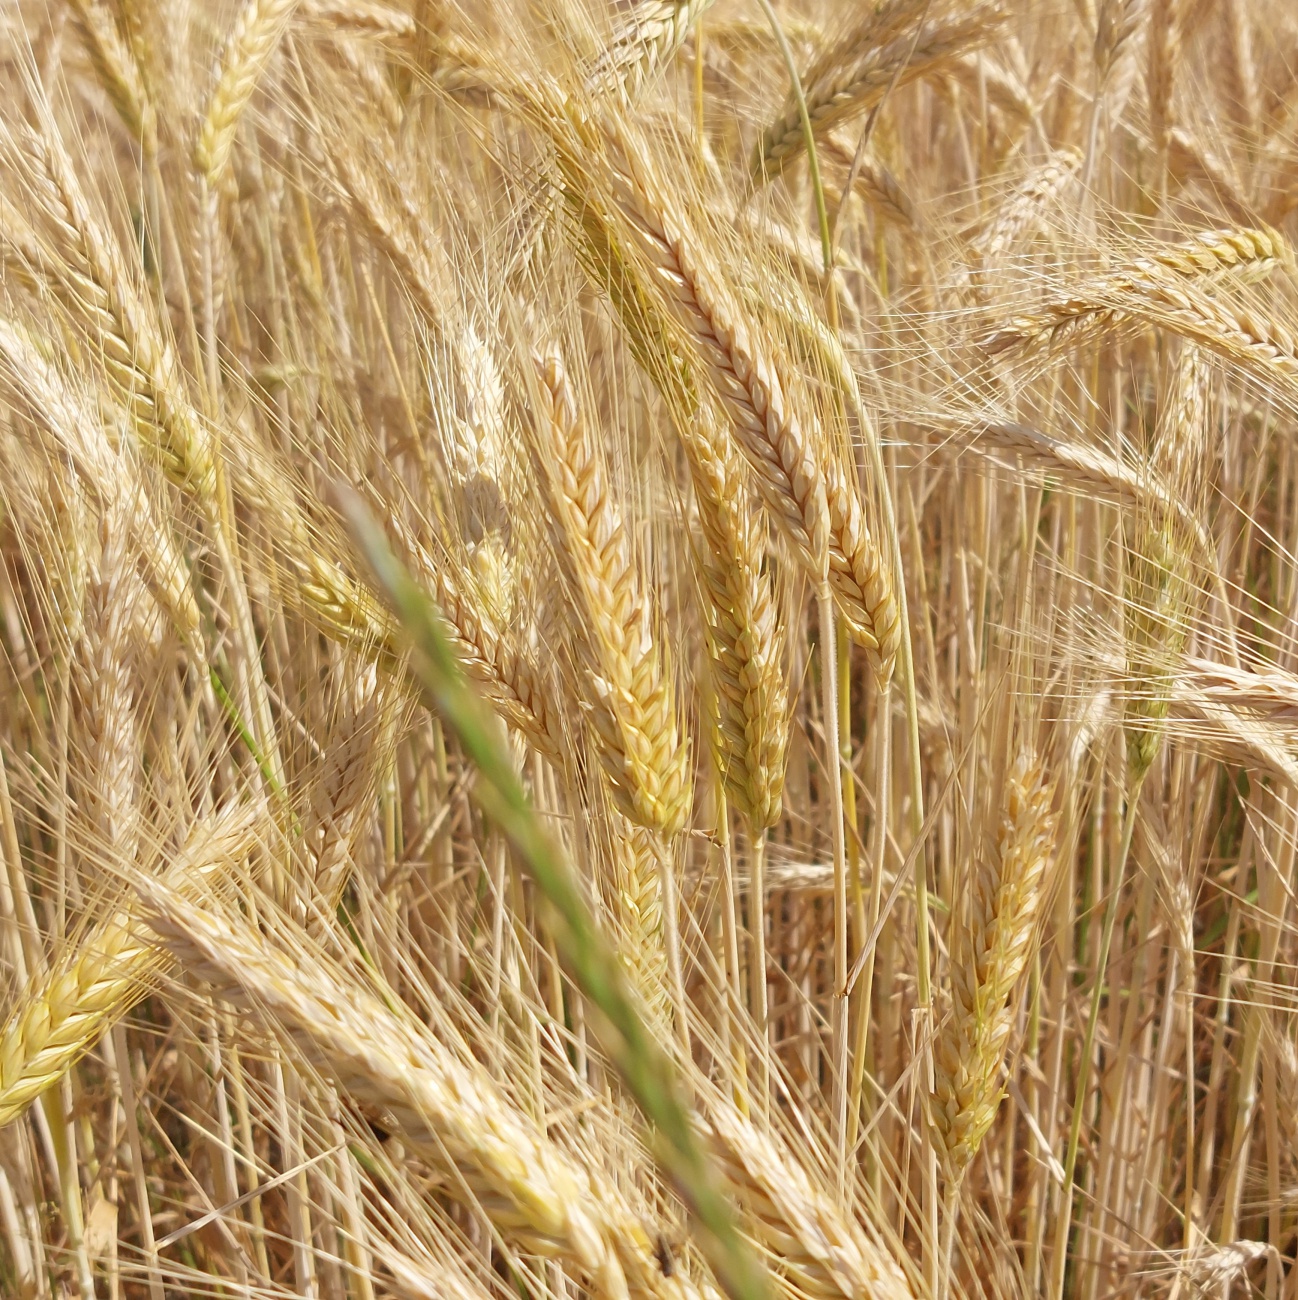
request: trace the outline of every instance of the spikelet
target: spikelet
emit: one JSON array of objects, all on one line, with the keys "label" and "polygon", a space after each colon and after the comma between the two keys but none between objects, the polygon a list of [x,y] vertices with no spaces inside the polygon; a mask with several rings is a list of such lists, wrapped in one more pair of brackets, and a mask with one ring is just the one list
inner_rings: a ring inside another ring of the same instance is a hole
[{"label": "spikelet", "polygon": [[[519,1113],[484,1069],[443,1046],[420,1022],[398,1010],[395,995],[380,996],[353,979],[346,980],[299,944],[287,952],[232,918],[204,910],[150,881],[141,885],[151,925],[176,958],[226,996],[258,1013],[295,1044],[308,1061],[343,1090],[378,1107],[398,1125],[404,1138],[438,1168],[450,1168],[472,1191],[472,1202],[504,1237],[529,1251],[561,1260],[589,1282],[594,1292],[618,1300],[623,1297],[697,1297],[701,1291],[677,1269],[666,1277],[656,1257],[652,1238],[612,1184],[571,1159]],[[452,1195],[460,1185],[455,1178],[445,1186]]]},{"label": "spikelet", "polygon": [[[0,1031],[0,1128],[17,1118],[35,1098],[58,1080],[147,989],[147,983],[165,961],[152,934],[138,921],[138,909],[127,908],[100,922],[23,998]],[[203,878],[233,874],[253,850],[261,818],[251,807],[233,805],[194,828],[166,876],[178,889]]]},{"label": "spikelet", "polygon": [[1015,1014],[1013,995],[1031,955],[1044,878],[1055,851],[1055,818],[1051,811],[1052,788],[1037,762],[1024,755],[1006,777],[1003,808],[991,860],[980,859],[969,900],[969,915],[952,955],[950,1014],[938,1037],[934,1052],[935,1081],[930,1114],[935,1142],[946,1163],[949,1179],[959,1182],[995,1118],[1000,1099],[999,1076]]},{"label": "spikelet", "polygon": [[[895,0],[868,7],[865,19],[819,55],[802,77],[805,100],[813,131],[817,137],[876,104],[895,79],[902,85],[931,73],[983,42],[992,40],[1005,15],[1002,0],[984,0],[968,5],[936,3],[930,6],[913,0]],[[801,115],[792,94],[775,119],[763,132],[753,157],[753,173],[759,177],[775,177],[803,152],[805,144]]]},{"label": "spikelet", "polygon": [[654,615],[611,488],[602,448],[583,422],[561,355],[554,348],[534,357],[543,404],[539,432],[551,511],[582,624],[588,679],[593,692],[590,714],[602,766],[617,806],[632,822],[671,837],[683,827],[691,800],[691,776],[687,744],[679,735],[671,686],[655,642]]},{"label": "spikelet", "polygon": [[195,165],[211,191],[216,192],[227,168],[242,117],[298,5],[299,0],[247,0],[233,26],[220,61],[214,86],[207,103],[194,152]]}]

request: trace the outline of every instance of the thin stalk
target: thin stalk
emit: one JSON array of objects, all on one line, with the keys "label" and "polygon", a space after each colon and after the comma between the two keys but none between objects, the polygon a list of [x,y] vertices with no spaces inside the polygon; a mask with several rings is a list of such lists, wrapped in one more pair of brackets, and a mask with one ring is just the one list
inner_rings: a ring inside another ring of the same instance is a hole
[{"label": "thin stalk", "polygon": [[749,837],[749,920],[753,943],[753,955],[750,976],[750,1010],[755,1023],[759,1043],[757,1065],[757,1096],[764,1116],[769,1114],[771,1086],[770,1034],[767,977],[767,955],[765,929],[765,873],[766,833],[753,829]]},{"label": "thin stalk", "polygon": [[142,1249],[150,1300],[166,1300],[158,1259],[140,1132],[134,1080],[124,1027],[119,1023],[113,1026],[110,1032],[117,1063],[133,1182],[135,1187]]},{"label": "thin stalk", "polygon": [[1072,1220],[1074,1183],[1081,1131],[1089,1088],[1092,1060],[1105,984],[1105,976],[1129,858],[1143,777],[1135,781],[1129,795],[1116,867],[1095,967],[1095,976],[1074,1096],[1072,1118],[1064,1166],[1064,1172],[1051,1266],[1050,1300],[1062,1300],[1068,1243]]},{"label": "thin stalk", "polygon": [[714,765],[716,822],[715,832],[721,857],[722,919],[726,977],[725,1012],[725,1037],[733,1072],[732,1095],[736,1106],[746,1118],[749,1114],[748,1084],[745,1051],[741,1033],[743,997],[743,984],[739,950],[732,839],[730,833],[728,805],[719,772]]}]

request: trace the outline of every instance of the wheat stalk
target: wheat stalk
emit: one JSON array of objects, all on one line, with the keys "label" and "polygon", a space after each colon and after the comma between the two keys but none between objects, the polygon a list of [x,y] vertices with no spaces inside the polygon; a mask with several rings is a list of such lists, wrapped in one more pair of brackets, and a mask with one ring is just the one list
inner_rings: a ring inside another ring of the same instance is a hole
[{"label": "wheat stalk", "polygon": [[1053,790],[1036,760],[1022,755],[1006,779],[1002,811],[990,860],[980,858],[969,899],[969,914],[952,955],[950,1013],[939,1034],[934,1053],[935,1084],[931,1104],[932,1129],[952,1182],[960,1182],[994,1119],[1002,1095],[998,1079],[1015,1017],[1013,995],[1031,957],[1044,880],[1055,850],[1055,818],[1051,810]]}]

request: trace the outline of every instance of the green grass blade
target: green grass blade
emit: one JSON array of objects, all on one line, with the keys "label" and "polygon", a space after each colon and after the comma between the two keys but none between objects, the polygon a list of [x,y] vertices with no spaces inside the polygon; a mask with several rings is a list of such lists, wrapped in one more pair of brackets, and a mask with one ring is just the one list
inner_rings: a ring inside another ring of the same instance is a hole
[{"label": "green grass blade", "polygon": [[769,1291],[766,1274],[736,1229],[720,1179],[694,1129],[676,1084],[674,1066],[648,1029],[612,945],[599,927],[568,862],[546,833],[515,774],[498,723],[468,683],[452,648],[435,605],[389,547],[383,531],[357,496],[344,493],[342,507],[355,540],[410,641],[413,668],[428,701],[454,733],[481,775],[473,792],[486,813],[502,831],[548,903],[555,942],[567,972],[598,1014],[595,1027],[603,1046],[653,1130],[655,1155],[692,1211],[704,1253],[717,1278],[733,1300],[765,1300]]}]

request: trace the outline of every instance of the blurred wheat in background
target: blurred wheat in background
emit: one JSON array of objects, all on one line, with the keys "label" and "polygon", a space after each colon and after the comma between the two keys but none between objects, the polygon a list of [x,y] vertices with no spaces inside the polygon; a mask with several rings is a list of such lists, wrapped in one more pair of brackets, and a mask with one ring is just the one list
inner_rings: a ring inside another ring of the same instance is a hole
[{"label": "blurred wheat in background", "polygon": [[1298,1294],[1298,151],[1298,8],[1269,0],[0,0],[0,1296],[528,1300],[995,1300]]}]

